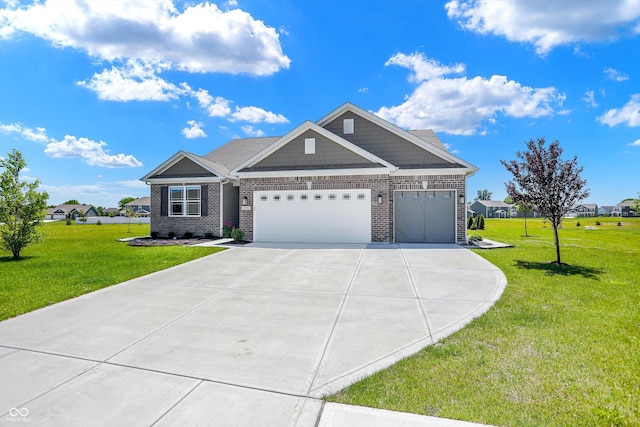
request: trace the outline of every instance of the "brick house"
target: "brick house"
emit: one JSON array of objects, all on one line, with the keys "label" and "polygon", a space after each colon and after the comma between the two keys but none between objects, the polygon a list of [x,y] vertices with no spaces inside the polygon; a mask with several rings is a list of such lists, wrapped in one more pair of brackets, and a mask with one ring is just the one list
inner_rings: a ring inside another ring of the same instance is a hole
[{"label": "brick house", "polygon": [[346,103],[316,122],[306,121],[282,137],[235,139],[204,156],[180,151],[141,179],[151,185],[151,230],[160,234],[191,232],[201,236],[207,232],[220,235],[223,224],[230,222],[244,231],[246,241],[322,242],[466,242],[466,178],[477,171],[476,167],[448,152],[432,130],[406,131],[350,103]]}]

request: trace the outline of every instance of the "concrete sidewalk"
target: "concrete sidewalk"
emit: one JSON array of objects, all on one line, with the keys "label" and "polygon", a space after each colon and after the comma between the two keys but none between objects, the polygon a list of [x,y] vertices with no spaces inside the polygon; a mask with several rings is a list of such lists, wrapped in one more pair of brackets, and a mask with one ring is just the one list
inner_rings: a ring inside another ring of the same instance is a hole
[{"label": "concrete sidewalk", "polygon": [[[354,245],[254,244],[232,249],[70,300],[0,323],[0,424],[12,424],[26,417],[31,425],[161,425],[286,425],[315,426],[319,420],[321,426],[358,425],[371,425],[371,418],[383,422],[391,411],[356,409],[345,405],[323,404],[321,398],[386,367],[457,330],[490,308],[502,293],[507,281],[498,269],[474,253],[455,245]],[[398,413],[391,425],[437,425],[432,418]]]}]

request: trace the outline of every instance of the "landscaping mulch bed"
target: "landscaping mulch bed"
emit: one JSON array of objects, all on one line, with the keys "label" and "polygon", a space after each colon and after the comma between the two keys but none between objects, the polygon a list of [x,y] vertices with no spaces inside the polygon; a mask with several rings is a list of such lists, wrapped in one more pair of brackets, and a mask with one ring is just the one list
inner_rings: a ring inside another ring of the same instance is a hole
[{"label": "landscaping mulch bed", "polygon": [[179,238],[174,239],[164,238],[152,239],[150,236],[145,238],[136,238],[128,241],[128,245],[133,246],[188,246],[207,242],[211,242],[220,238],[213,238],[209,239],[203,238],[192,238],[188,239],[184,238]]}]

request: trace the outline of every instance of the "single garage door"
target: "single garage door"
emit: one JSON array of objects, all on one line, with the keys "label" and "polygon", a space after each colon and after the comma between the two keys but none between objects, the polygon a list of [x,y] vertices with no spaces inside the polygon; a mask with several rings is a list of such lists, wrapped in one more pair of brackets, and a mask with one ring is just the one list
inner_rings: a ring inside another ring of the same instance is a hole
[{"label": "single garage door", "polygon": [[273,242],[318,242],[341,243],[371,243],[371,189],[357,189],[355,190],[261,191],[254,192],[254,207],[253,218],[254,241]]},{"label": "single garage door", "polygon": [[455,191],[419,191],[411,190],[394,192],[394,220],[395,242],[423,243],[455,243]]}]

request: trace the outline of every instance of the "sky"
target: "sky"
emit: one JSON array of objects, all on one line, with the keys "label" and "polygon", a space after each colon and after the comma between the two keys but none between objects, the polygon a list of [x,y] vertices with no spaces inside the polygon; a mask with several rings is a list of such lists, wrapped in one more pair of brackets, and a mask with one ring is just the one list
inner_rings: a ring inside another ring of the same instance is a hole
[{"label": "sky", "polygon": [[511,177],[499,160],[512,160],[530,139],[559,140],[566,160],[576,156],[592,194],[584,202],[612,206],[640,191],[640,0],[474,0],[382,2],[318,0],[152,1],[61,0],[32,2],[0,0],[0,157],[19,149],[28,164],[21,177],[26,181],[40,180],[52,206],[71,199],[98,206],[115,207],[122,198],[149,196],[149,187],[139,179],[180,150],[203,155],[235,138],[283,135],[306,120],[316,121],[344,103],[349,101],[405,129],[433,129],[450,152],[480,168],[468,181],[467,198],[472,201],[479,190],[488,189],[496,201],[506,198],[505,184]]}]

